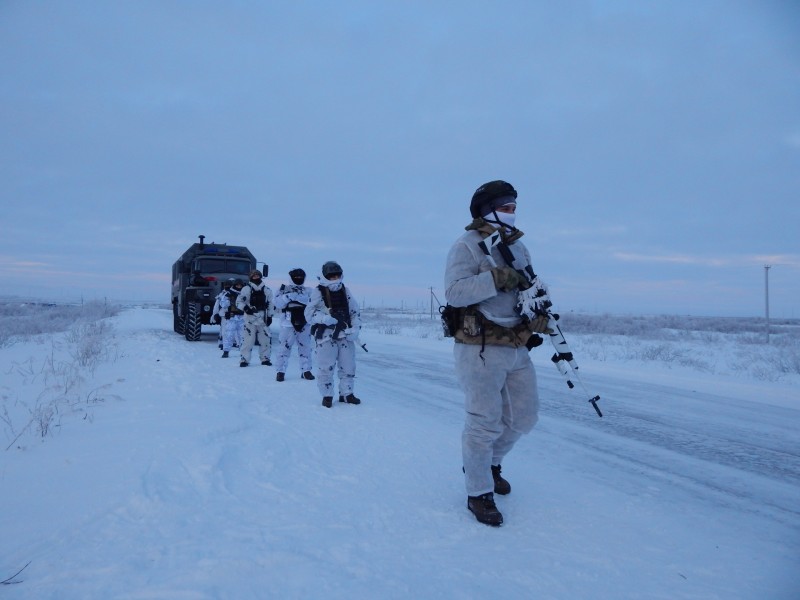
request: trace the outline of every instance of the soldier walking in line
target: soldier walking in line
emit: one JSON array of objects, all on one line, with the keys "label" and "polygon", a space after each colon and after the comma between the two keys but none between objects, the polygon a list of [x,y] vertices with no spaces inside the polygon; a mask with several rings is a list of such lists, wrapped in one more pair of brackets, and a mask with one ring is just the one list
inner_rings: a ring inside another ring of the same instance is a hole
[{"label": "soldier walking in line", "polygon": [[244,286],[236,301],[236,307],[245,313],[244,332],[244,338],[241,349],[240,367],[248,367],[252,350],[258,335],[259,345],[259,355],[262,365],[268,366],[272,364],[270,360],[271,348],[271,339],[269,329],[272,321],[273,309],[273,299],[272,292],[263,280],[261,271],[256,269],[251,272],[248,284]]},{"label": "soldier walking in line", "polygon": [[275,364],[277,372],[276,380],[280,382],[284,381],[286,369],[293,346],[297,345],[301,373],[301,377],[308,380],[313,380],[315,376],[311,373],[312,363],[312,350],[310,328],[303,312],[310,301],[310,289],[304,286],[306,274],[303,269],[297,268],[290,271],[289,275],[292,281],[291,285],[282,285],[276,294],[274,302],[276,310],[280,311],[279,344]]}]

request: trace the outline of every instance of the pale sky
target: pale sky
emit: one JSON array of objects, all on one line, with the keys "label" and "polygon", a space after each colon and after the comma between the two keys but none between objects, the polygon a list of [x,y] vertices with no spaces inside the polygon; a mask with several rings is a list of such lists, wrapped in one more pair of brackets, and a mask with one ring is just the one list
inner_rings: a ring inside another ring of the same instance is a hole
[{"label": "pale sky", "polygon": [[517,223],[558,311],[763,316],[765,264],[770,264],[770,316],[800,318],[800,3],[789,0],[606,1],[202,1],[0,0],[0,237],[0,295],[169,302],[171,264],[202,233],[207,240],[247,246],[270,267],[269,285],[275,289],[295,266],[307,270],[310,284],[325,260],[342,264],[346,281],[367,304],[428,306],[431,286],[441,300],[446,252],[469,221],[469,199],[479,185],[494,178],[510,181],[519,191]]}]

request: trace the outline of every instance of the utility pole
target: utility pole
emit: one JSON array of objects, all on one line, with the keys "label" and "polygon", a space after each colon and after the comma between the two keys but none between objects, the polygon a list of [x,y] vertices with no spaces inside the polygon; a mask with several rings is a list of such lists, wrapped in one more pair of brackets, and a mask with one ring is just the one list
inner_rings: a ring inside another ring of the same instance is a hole
[{"label": "utility pole", "polygon": [[441,303],[436,295],[434,291],[434,289],[431,285],[430,289],[431,299],[431,319],[434,319],[434,305],[433,303],[435,299],[437,305],[441,307]]},{"label": "utility pole", "polygon": [[769,307],[769,281],[768,276],[771,265],[764,265],[765,273],[765,314],[766,336],[766,344],[770,344],[770,330]]}]

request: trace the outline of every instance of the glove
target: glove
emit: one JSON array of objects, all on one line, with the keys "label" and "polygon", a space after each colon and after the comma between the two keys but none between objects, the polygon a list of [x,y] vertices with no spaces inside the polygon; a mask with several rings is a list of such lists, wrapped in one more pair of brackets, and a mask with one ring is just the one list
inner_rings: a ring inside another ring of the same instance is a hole
[{"label": "glove", "polygon": [[510,267],[494,267],[491,271],[495,286],[499,290],[509,292],[517,290],[523,279],[517,272],[516,270]]},{"label": "glove", "polygon": [[214,314],[211,319],[214,324],[220,324],[221,322],[221,318],[219,314]]},{"label": "glove", "polygon": [[334,317],[330,315],[323,315],[322,318],[321,323],[325,325],[332,326],[336,325],[339,321]]},{"label": "glove", "polygon": [[332,335],[332,339],[337,340],[342,338],[342,334],[346,331],[347,327],[344,321],[339,320],[336,324],[333,331]]},{"label": "glove", "polygon": [[350,327],[345,329],[343,333],[346,340],[354,342],[358,341],[359,335],[359,331],[354,328]]},{"label": "glove", "polygon": [[225,317],[226,319],[230,319],[232,315],[230,310],[227,310],[225,313]]},{"label": "glove", "polygon": [[536,334],[532,334],[526,343],[526,347],[529,351],[536,347],[540,346],[543,342],[543,338]]},{"label": "glove", "polygon": [[548,315],[538,315],[533,318],[529,323],[528,327],[530,331],[537,333],[544,333],[548,334],[553,333],[552,329],[548,327],[549,321],[550,319]]},{"label": "glove", "polygon": [[273,319],[271,316],[270,317],[266,317],[266,324],[268,327],[271,326]]},{"label": "glove", "polygon": [[248,315],[252,315],[255,314],[256,310],[252,307],[251,306],[247,306],[243,309],[244,311],[244,313]]}]

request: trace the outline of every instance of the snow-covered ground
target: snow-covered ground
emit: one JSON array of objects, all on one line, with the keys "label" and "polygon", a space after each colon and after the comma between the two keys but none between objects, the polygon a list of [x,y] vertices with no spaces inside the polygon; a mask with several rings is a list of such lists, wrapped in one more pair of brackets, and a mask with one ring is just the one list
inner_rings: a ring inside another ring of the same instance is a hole
[{"label": "snow-covered ground", "polygon": [[[506,519],[503,528],[484,527],[466,510],[460,459],[462,397],[453,376],[451,342],[433,334],[422,337],[374,326],[361,333],[369,352],[359,352],[356,392],[364,404],[323,408],[314,382],[300,380],[294,355],[284,384],[275,381],[273,367],[239,368],[237,359],[222,360],[211,329],[195,344],[172,332],[170,311],[138,308],[114,316],[102,357],[76,351],[63,334],[43,335],[0,349],[4,421],[0,421],[0,577],[0,598],[161,598],[361,598],[712,599],[795,600],[800,597],[800,381],[796,375],[765,382],[732,372],[704,372],[671,363],[601,360],[579,335],[574,344],[586,388],[602,396],[600,420],[577,390],[570,391],[549,361],[550,347],[533,350],[543,404],[537,429],[522,439],[502,467],[514,490],[497,502]],[[71,399],[24,431],[20,415],[49,395]],[[50,424],[44,438],[36,423]],[[709,349],[697,341],[698,354]]]}]

